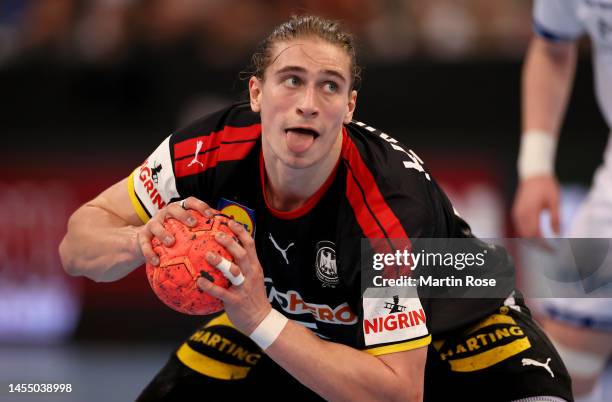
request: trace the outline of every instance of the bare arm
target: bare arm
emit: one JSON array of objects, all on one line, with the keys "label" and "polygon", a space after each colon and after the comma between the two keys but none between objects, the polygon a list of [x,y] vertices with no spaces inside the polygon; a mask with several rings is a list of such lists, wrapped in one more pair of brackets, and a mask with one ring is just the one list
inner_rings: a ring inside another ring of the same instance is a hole
[{"label": "bare arm", "polygon": [[423,397],[423,385],[425,361],[427,352],[427,347],[379,356],[373,356],[341,344],[324,341],[299,324],[289,321],[278,338],[266,351],[270,357],[306,386],[327,400],[338,401],[421,401]]},{"label": "bare arm", "polygon": [[67,232],[61,243],[59,248],[61,260],[66,272],[76,276],[85,276],[96,281],[105,282],[118,280],[143,264],[145,260],[138,243],[138,234],[142,229],[143,224],[136,214],[129,199],[127,188],[127,178],[110,187],[95,198],[82,206],[70,217]]},{"label": "bare arm", "polygon": [[[545,210],[550,210],[552,230],[558,233],[560,229],[559,206],[559,186],[553,172],[554,156],[560,128],[568,101],[574,77],[577,57],[577,46],[575,42],[552,42],[535,36],[530,43],[523,69],[522,92],[522,125],[523,133],[519,163],[523,171],[519,168],[520,181],[515,200],[512,213],[515,225],[520,235],[526,237],[541,237],[540,224],[540,213]],[[525,168],[525,160],[539,164],[544,163],[546,173],[528,174]]]},{"label": "bare arm", "polygon": [[577,46],[575,42],[551,42],[537,36],[531,40],[524,64],[522,76],[522,123],[523,133],[533,129],[545,131],[557,136],[567,104],[572,86],[575,72],[577,56]]},{"label": "bare arm", "polygon": [[[144,225],[135,211],[129,196],[126,178],[108,188],[94,199],[80,207],[69,219],[67,232],[59,247],[60,257],[65,270],[70,275],[87,277],[97,282],[108,282],[120,279],[139,267],[146,261],[154,265],[159,265],[159,259],[152,249],[151,241],[155,236],[167,245],[171,245],[175,240],[171,234],[164,229],[163,222],[169,216],[177,219],[189,226],[193,226],[196,222],[187,211],[175,203],[171,203],[162,208]],[[208,216],[211,212],[207,204],[193,197],[188,197],[185,201],[188,208],[194,209]]]}]

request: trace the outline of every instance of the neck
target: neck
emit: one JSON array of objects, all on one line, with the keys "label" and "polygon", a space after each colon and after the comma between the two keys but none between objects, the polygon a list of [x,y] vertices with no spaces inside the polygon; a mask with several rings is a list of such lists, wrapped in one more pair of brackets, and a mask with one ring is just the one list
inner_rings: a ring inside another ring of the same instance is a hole
[{"label": "neck", "polygon": [[342,145],[342,135],[338,135],[338,139],[328,154],[320,161],[306,168],[297,169],[289,167],[268,150],[263,149],[266,179],[264,191],[269,204],[273,208],[280,211],[292,211],[304,205],[323,185],[335,168],[340,156]]}]

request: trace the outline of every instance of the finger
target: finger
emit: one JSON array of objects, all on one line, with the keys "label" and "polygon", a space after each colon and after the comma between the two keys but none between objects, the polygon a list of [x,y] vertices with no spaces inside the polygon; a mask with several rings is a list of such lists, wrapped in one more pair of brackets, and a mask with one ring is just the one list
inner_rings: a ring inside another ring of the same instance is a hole
[{"label": "finger", "polygon": [[169,231],[165,229],[160,218],[156,217],[149,221],[146,227],[149,232],[155,237],[161,241],[167,246],[171,246],[175,240],[173,235]]},{"label": "finger", "polygon": [[206,256],[207,260],[210,264],[215,266],[234,286],[239,286],[244,282],[245,278],[243,274],[240,270],[238,266],[232,263],[226,259],[217,254],[209,252]]},{"label": "finger", "polygon": [[227,290],[221,287],[216,285],[204,277],[201,277],[196,280],[196,285],[203,291],[225,302],[231,295]]},{"label": "finger", "polygon": [[514,220],[518,234],[522,237],[532,237],[530,231],[529,216],[522,211],[517,209]]},{"label": "finger", "polygon": [[560,232],[560,211],[558,195],[557,194],[553,194],[549,205],[550,211],[551,226],[554,233],[558,235]]},{"label": "finger", "polygon": [[197,222],[196,218],[182,206],[185,205],[186,207],[186,200],[176,202],[170,203],[166,208],[167,212],[167,216],[170,216],[178,220],[184,224],[188,226],[194,226]]},{"label": "finger", "polygon": [[522,229],[521,234],[524,237],[533,238],[537,238],[541,237],[540,228],[540,217],[541,209],[532,207],[524,210],[521,216]]},{"label": "finger", "polygon": [[142,231],[138,233],[137,238],[141,251],[147,263],[152,264],[150,265],[158,266],[160,262],[158,255],[154,251],[151,243],[152,237],[148,232]]},{"label": "finger", "polygon": [[199,212],[204,216],[208,218],[212,217],[216,212],[215,210],[211,208],[208,204],[201,200],[197,198],[191,196],[183,200],[182,205],[184,209],[193,209]]},{"label": "finger", "polygon": [[240,242],[242,246],[246,251],[250,259],[256,260],[257,256],[255,247],[255,243],[252,237],[243,225],[231,219],[228,226],[237,237]]},{"label": "finger", "polygon": [[238,265],[242,267],[249,264],[249,259],[246,250],[236,241],[230,236],[222,232],[220,232],[215,235],[215,240],[225,248],[232,256]]},{"label": "finger", "polygon": [[545,208],[543,209],[536,209],[532,211],[529,219],[530,225],[529,229],[531,235],[529,237],[533,239],[536,246],[545,251],[550,252],[554,251],[552,246],[548,239],[543,236],[540,223],[541,223],[540,219],[542,212]]},{"label": "finger", "polygon": [[534,237],[540,239],[542,238],[542,234],[540,224],[540,217],[542,212],[541,210],[537,210],[533,212],[529,219],[530,227],[529,229],[532,234],[531,238],[532,237]]}]

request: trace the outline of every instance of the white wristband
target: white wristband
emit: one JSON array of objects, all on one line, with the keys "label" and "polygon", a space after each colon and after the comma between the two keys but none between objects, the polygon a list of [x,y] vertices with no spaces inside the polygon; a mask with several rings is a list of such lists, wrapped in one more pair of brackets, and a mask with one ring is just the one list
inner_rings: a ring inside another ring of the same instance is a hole
[{"label": "white wristband", "polygon": [[524,179],[536,176],[545,175],[554,175],[554,166],[557,143],[557,138],[553,134],[538,130],[529,130],[522,134],[519,156],[517,163],[519,179]]},{"label": "white wristband", "polygon": [[265,351],[278,337],[288,321],[286,317],[275,309],[272,309],[268,314],[250,335],[250,337],[261,349]]}]

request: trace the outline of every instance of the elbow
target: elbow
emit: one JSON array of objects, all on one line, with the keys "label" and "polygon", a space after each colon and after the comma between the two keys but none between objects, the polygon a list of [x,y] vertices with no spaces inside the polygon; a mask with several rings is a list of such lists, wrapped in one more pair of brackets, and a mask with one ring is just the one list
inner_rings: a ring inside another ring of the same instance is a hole
[{"label": "elbow", "polygon": [[385,396],[387,397],[382,399],[395,402],[422,402],[424,395],[423,385],[423,381],[409,381],[405,378],[401,378],[396,382],[395,386],[390,389],[390,393]]},{"label": "elbow", "polygon": [[69,242],[66,235],[61,242],[58,249],[59,253],[60,261],[63,268],[66,273],[71,276],[78,276],[81,274],[78,270],[73,257],[70,252]]},{"label": "elbow", "polygon": [[95,275],[94,276],[94,271],[86,269],[84,261],[80,260],[70,251],[71,249],[69,242],[65,237],[59,245],[59,253],[61,264],[65,273],[70,276],[75,277],[85,277],[96,282],[102,282],[103,280]]},{"label": "elbow", "polygon": [[424,397],[423,388],[424,387],[413,387],[413,388],[409,393],[409,395],[407,395],[406,401],[415,402],[422,402]]},{"label": "elbow", "polygon": [[404,383],[400,391],[396,393],[395,397],[390,400],[400,402],[422,402],[424,396],[423,391],[423,387],[412,386]]}]

